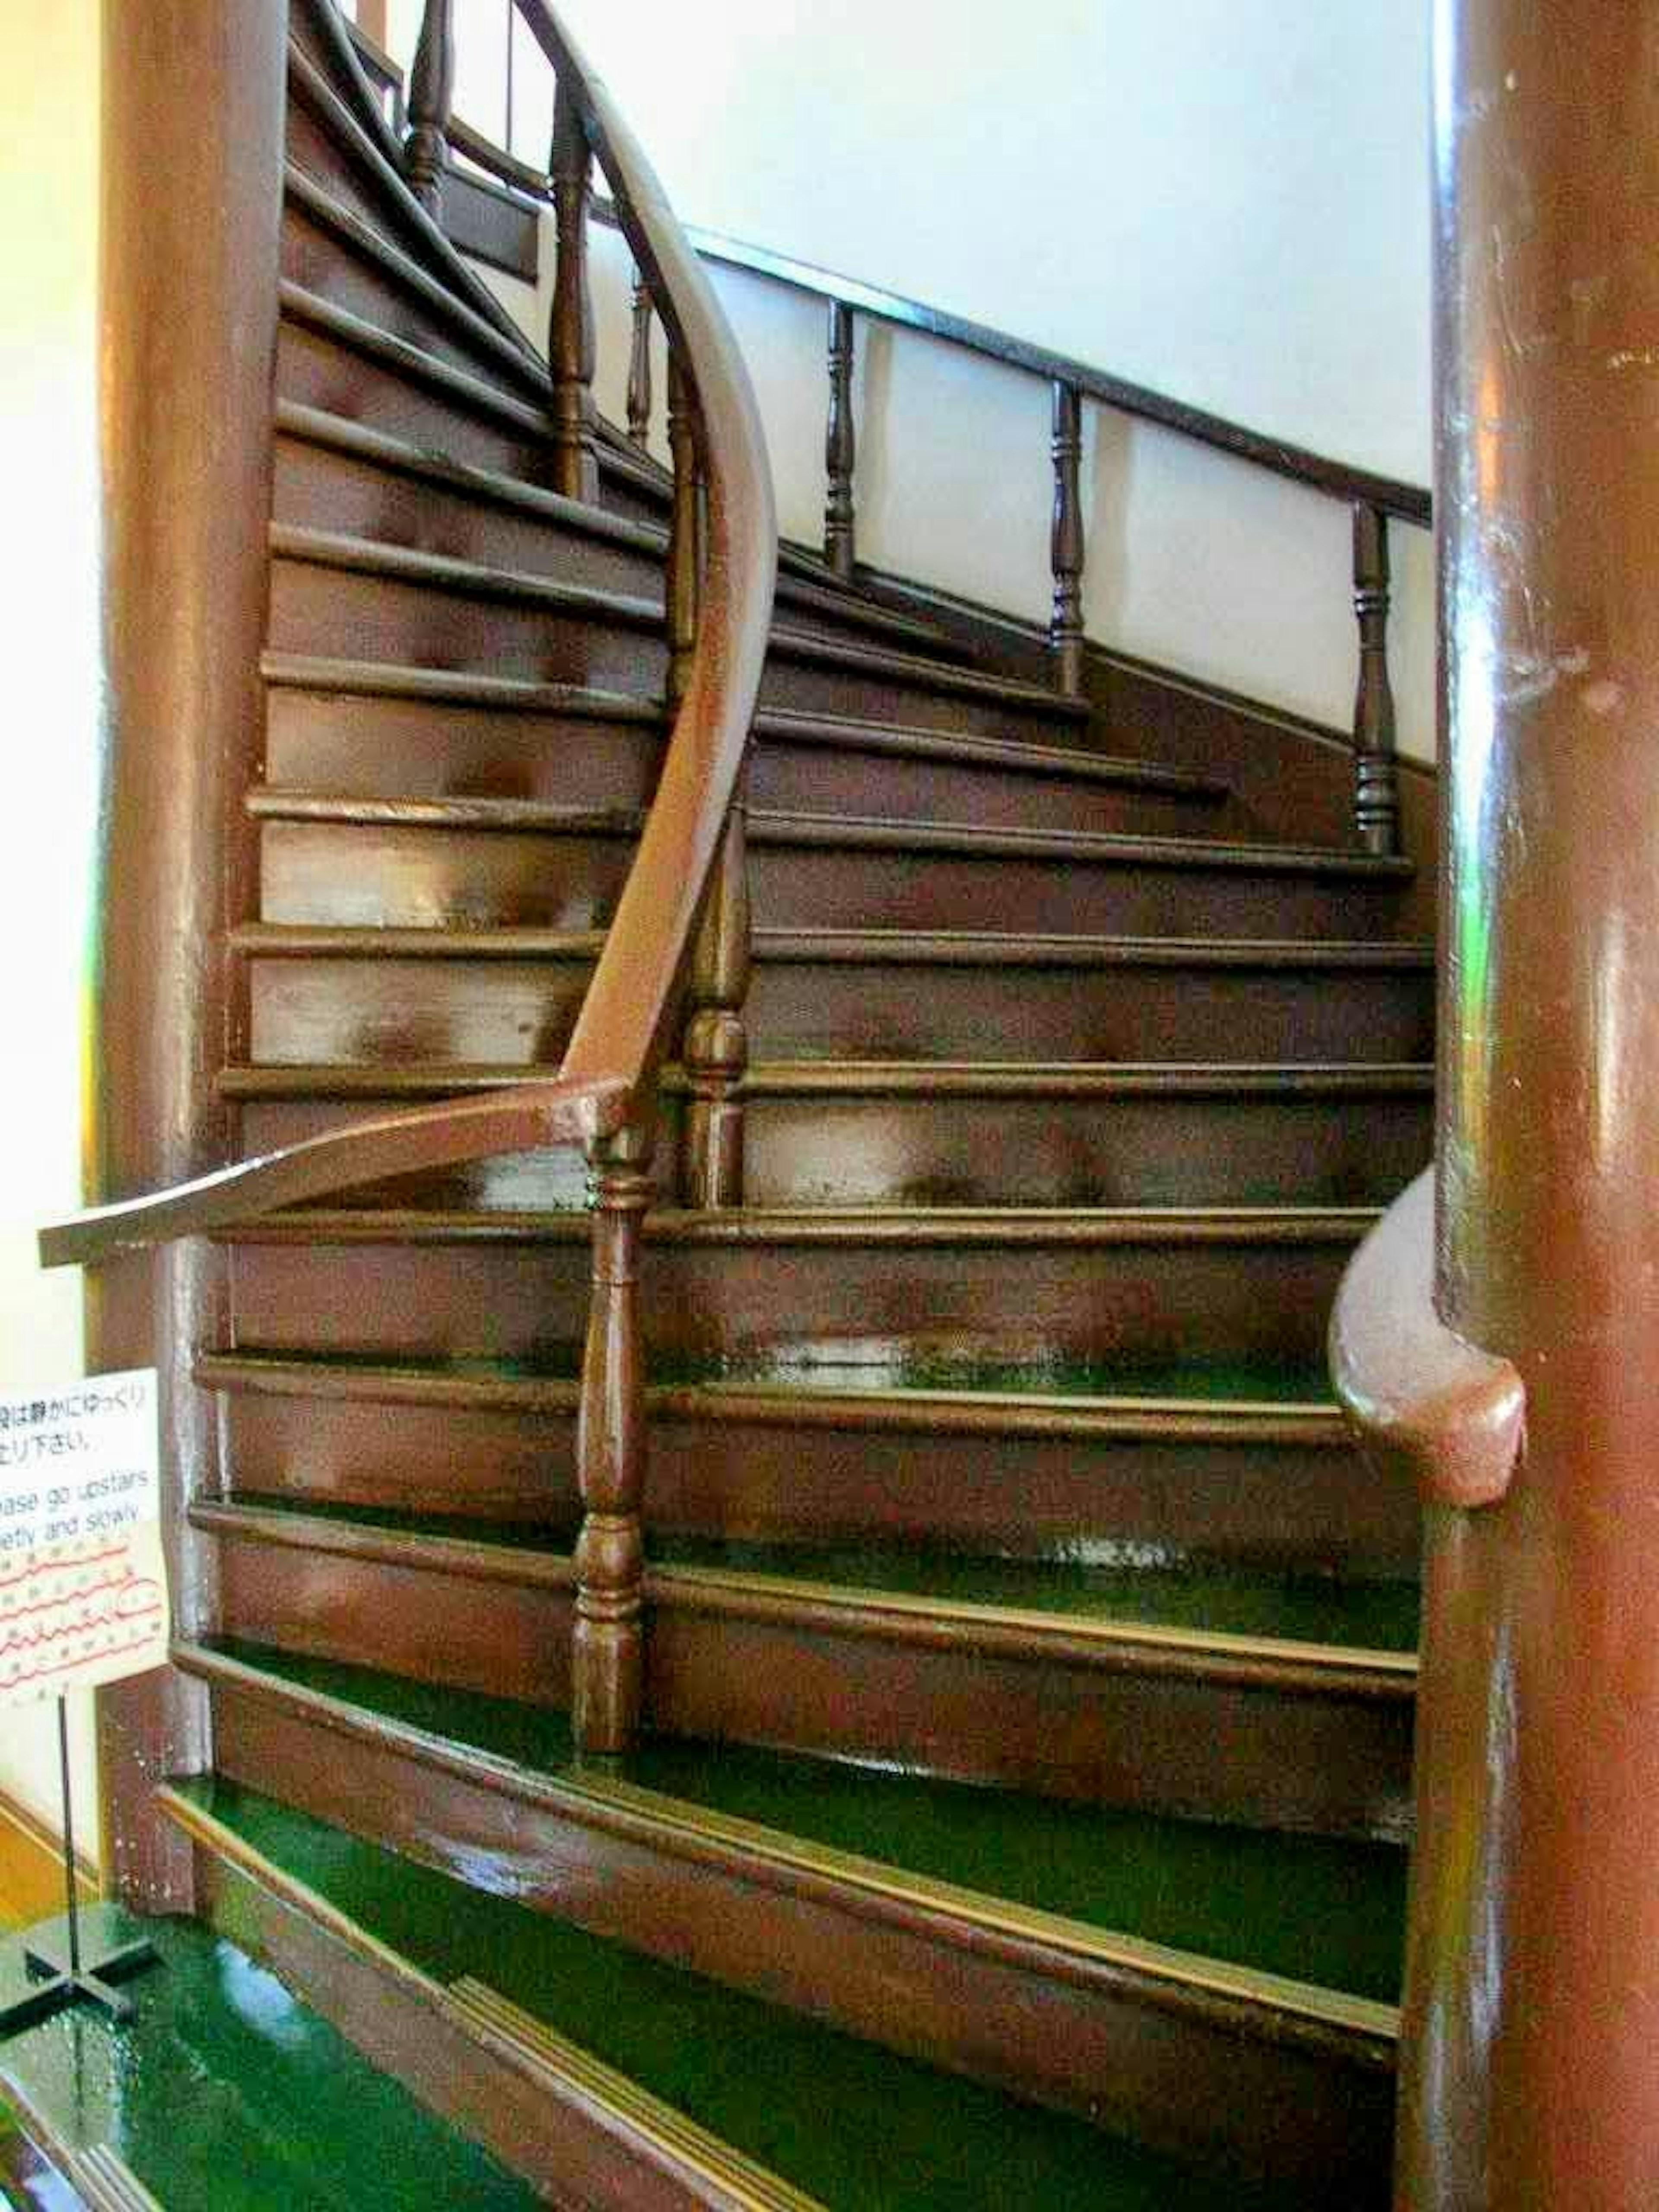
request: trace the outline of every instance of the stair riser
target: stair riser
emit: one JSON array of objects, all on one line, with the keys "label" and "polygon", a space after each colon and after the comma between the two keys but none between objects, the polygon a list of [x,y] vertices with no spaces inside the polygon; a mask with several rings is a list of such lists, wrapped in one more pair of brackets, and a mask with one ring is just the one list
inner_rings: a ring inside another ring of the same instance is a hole
[{"label": "stair riser", "polygon": [[[910,1434],[799,1425],[782,1412],[771,1422],[722,1423],[716,1410],[703,1420],[652,1414],[646,1510],[647,1530],[743,1540],[900,1541],[1018,1558],[1070,1557],[1119,1546],[1162,1559],[1186,1555],[1314,1573],[1401,1577],[1416,1571],[1419,1514],[1407,1489],[1376,1482],[1352,1449],[1340,1443],[1283,1444],[1005,1436],[988,1421],[981,1433]],[[240,1494],[465,1516],[569,1529],[580,1513],[574,1470],[574,1413],[501,1413],[434,1405],[356,1402],[235,1392],[222,1400],[225,1458]]]},{"label": "stair riser", "polygon": [[[1431,1152],[1432,1103],[1425,1094],[1357,1097],[1147,1095],[1122,1097],[750,1097],[745,1112],[744,1195],[750,1205],[1002,1205],[1028,1206],[1388,1203],[1422,1166]],[[580,1202],[584,1179],[574,1154],[538,1151],[398,1182],[395,1202],[450,1207],[559,1208]],[[386,1109],[377,1101],[259,1101],[243,1107],[244,1151],[261,1152]],[[683,1101],[665,1100],[672,1122],[659,1145],[659,1178],[668,1183]],[[361,1191],[342,1202],[366,1202]]]},{"label": "stair riser", "polygon": [[[756,1056],[1242,1061],[1419,1060],[1432,1057],[1432,981],[1427,975],[1161,969],[1043,969],[760,961],[747,1014]],[[254,1058],[267,1064],[422,1065],[476,1061],[518,1066],[557,1064],[592,971],[583,962],[254,958],[251,961]]]},{"label": "stair riser", "polygon": [[274,651],[386,662],[655,694],[666,675],[666,651],[659,626],[611,621],[553,606],[516,605],[452,592],[441,587],[288,558],[272,562],[270,642]]},{"label": "stair riser", "polygon": [[1200,795],[1143,791],[1020,770],[1017,766],[980,768],[924,758],[892,757],[825,744],[796,743],[763,733],[750,751],[750,795],[755,806],[817,812],[878,815],[899,820],[964,821],[986,826],[1165,836],[1235,834],[1226,805]]},{"label": "stair riser", "polygon": [[[292,89],[286,108],[285,144],[288,159],[376,229],[410,252],[411,228],[393,221],[385,198],[331,132],[316,118],[301,90]],[[332,77],[331,65],[323,62],[325,73]]]},{"label": "stair riser", "polygon": [[1340,2187],[1347,2205],[1381,2204],[1377,2178],[1387,2172],[1392,2086],[1389,2074],[1242,2034],[1194,2006],[1170,2014],[1100,1986],[1076,1986],[1024,1964],[945,1944],[921,1922],[878,1921],[824,1896],[745,1881],[736,1869],[670,1856],[640,1842],[437,1771],[388,1747],[353,1752],[362,1786],[343,1786],[326,1732],[222,1687],[213,1698],[221,1764],[248,1786],[280,1796],[371,1840],[465,1879],[483,1849],[521,1900],[738,1987],[755,1989],[857,2033],[1206,2159],[1320,2189]]},{"label": "stair riser", "polygon": [[[1333,1834],[1400,1836],[1408,1820],[1410,1704],[1179,1677],[1144,1659],[1116,1666],[1082,1663],[1030,1644],[1017,1655],[993,1648],[965,1624],[935,1645],[902,1634],[861,1634],[800,1600],[762,1620],[704,1605],[686,1589],[659,1586],[649,1616],[647,1673],[649,1723],[672,1734],[890,1761],[917,1772],[1029,1790],[1048,1796]],[[420,1571],[220,1535],[216,1546],[222,1631],[241,1639],[561,1708],[568,1701],[569,1594],[481,1583],[466,1571]]]},{"label": "stair riser", "polygon": [[[641,1267],[643,1322],[648,1341],[665,1353],[705,1358],[763,1356],[784,1346],[900,1358],[1285,1358],[1304,1363],[1319,1356],[1335,1286],[1352,1247],[1340,1243],[1006,1247],[976,1255],[957,1247],[753,1245],[744,1248],[649,1246]],[[246,1348],[515,1355],[581,1342],[589,1301],[585,1246],[275,1244],[240,1246],[234,1254],[237,1341]]]},{"label": "stair riser", "polygon": [[441,484],[289,434],[277,441],[274,511],[277,522],[337,532],[634,595],[661,599],[661,558],[551,520],[447,489]]},{"label": "stair riser", "polygon": [[564,1709],[568,1705],[574,1601],[569,1590],[534,1589],[415,1571],[380,1561],[222,1539],[217,1544],[222,1631],[295,1652],[386,1669],[409,1677]]},{"label": "stair riser", "polygon": [[654,788],[663,738],[655,723],[602,720],[551,714],[524,714],[409,699],[272,686],[267,697],[268,782],[368,797],[416,798],[462,795],[543,800],[574,806],[643,807]]},{"label": "stair riser", "polygon": [[1433,1055],[1433,986],[1428,975],[1161,967],[981,969],[971,965],[762,962],[757,966],[748,1011],[754,1051],[767,1057],[1025,1059],[1121,1061],[1421,1060]]},{"label": "stair riser", "polygon": [[535,392],[529,379],[514,377],[503,365],[499,349],[488,340],[470,335],[463,319],[423,301],[417,291],[398,282],[371,258],[357,251],[291,201],[284,210],[281,248],[281,275],[382,330],[404,338],[520,399],[533,401]]},{"label": "stair riser", "polygon": [[1019,932],[1086,935],[1365,938],[1385,932],[1396,896],[1392,888],[1248,871],[1236,866],[1154,869],[1134,862],[1083,861],[1050,855],[1021,859],[951,854],[927,850],[838,850],[805,844],[771,843],[758,827],[750,844],[751,893],[759,926],[817,928],[903,927],[927,931],[974,928],[994,915],[998,927]]},{"label": "stair riser", "polygon": [[459,461],[522,477],[526,482],[549,488],[552,471],[549,439],[481,405],[475,407],[454,394],[415,381],[321,331],[284,319],[278,337],[276,390],[280,397],[368,425]]},{"label": "stair riser", "polygon": [[[774,842],[758,823],[750,839],[750,879],[758,927],[971,928],[993,914],[1003,928],[1034,933],[1147,936],[1368,936],[1388,923],[1391,889],[1252,872],[1233,866],[1152,869],[1127,861],[1067,862],[1064,858],[965,857],[933,851],[836,849]],[[631,860],[631,845],[616,836],[319,823],[268,824],[263,839],[262,912],[265,920],[362,925],[586,927],[608,921]],[[278,584],[279,618],[309,626],[329,580],[310,587],[303,617],[287,578]]]}]

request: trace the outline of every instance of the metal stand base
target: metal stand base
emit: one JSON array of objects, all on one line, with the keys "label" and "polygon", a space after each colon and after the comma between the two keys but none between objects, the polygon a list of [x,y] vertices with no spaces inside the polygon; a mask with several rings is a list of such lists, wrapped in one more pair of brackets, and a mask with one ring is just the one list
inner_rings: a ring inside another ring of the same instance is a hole
[{"label": "metal stand base", "polygon": [[24,1963],[33,1984],[19,1996],[0,2005],[0,2040],[21,2032],[80,2002],[90,2002],[118,2022],[131,2018],[134,2007],[118,1985],[158,1960],[153,1944],[143,1940],[81,1958],[78,1966],[69,1966],[55,1946],[36,1945],[25,1938]]}]

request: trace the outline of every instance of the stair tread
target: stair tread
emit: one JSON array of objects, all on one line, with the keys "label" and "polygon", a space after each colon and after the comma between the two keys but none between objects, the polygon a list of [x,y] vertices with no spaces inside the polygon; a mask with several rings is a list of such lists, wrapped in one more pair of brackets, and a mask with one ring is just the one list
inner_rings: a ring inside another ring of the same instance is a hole
[{"label": "stair tread", "polygon": [[268,651],[261,658],[261,672],[266,683],[277,688],[320,690],[360,696],[415,698],[435,703],[468,704],[605,720],[620,720],[666,726],[661,702],[634,694],[562,683],[538,683],[481,673]]},{"label": "stair tread", "polygon": [[342,2212],[369,2203],[392,2212],[422,2212],[437,2203],[457,2212],[524,2212],[538,2201],[532,2191],[431,2113],[240,1949],[188,1921],[136,1919],[112,1905],[90,1908],[112,1941],[147,1937],[161,1953],[161,1963],[127,1982],[136,2015],[128,2026],[112,2025],[81,2008],[71,2031],[64,2015],[0,2044],[0,2094],[11,2094],[73,2173],[75,2153],[106,2142],[167,2212]]},{"label": "stair tread", "polygon": [[[613,1771],[631,1785],[789,1836],[1115,1936],[1382,2004],[1395,2002],[1400,1985],[1404,1856],[1396,1844],[1262,1832],[937,1780],[808,1755],[648,1737]],[[392,1674],[219,1638],[211,1647],[256,1671],[544,1775],[576,1773],[567,1716],[485,1693],[441,1689]]]},{"label": "stair tread", "polygon": [[396,336],[305,286],[284,278],[278,285],[279,308],[284,319],[323,333],[355,351],[374,358],[398,371],[433,386],[477,411],[489,414],[529,437],[541,439],[547,434],[546,407],[515,397],[469,371],[431,354],[413,341]]},{"label": "stair tread", "polygon": [[852,2212],[931,2212],[933,2207],[1003,2207],[1014,2187],[1030,2202],[1059,2202],[1082,2185],[1104,2210],[1283,2203],[1285,2197],[1200,2180],[1174,2163],[1088,2127],[895,2055],[817,2023],[386,1852],[248,1791],[222,1784],[191,1785],[187,1795],[270,1859],[299,1876],[380,1942],[441,1983],[477,1976],[532,2016],[821,2203]]}]

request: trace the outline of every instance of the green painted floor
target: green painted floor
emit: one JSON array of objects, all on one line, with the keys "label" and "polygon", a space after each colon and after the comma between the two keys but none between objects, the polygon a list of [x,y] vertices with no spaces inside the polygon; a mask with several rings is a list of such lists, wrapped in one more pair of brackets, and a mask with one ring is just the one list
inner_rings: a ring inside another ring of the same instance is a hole
[{"label": "green painted floor", "polygon": [[[191,1923],[135,1921],[112,1906],[92,1912],[124,1933],[146,1933],[161,1952],[161,1963],[128,1983],[137,2015],[118,2027],[81,2008],[0,2042],[0,2095],[11,2091],[20,2105],[46,2112],[71,2148],[109,2143],[169,2212],[529,2212],[536,2196],[372,2066],[241,1950]],[[0,1984],[21,1972],[16,1946],[0,1947]]]},{"label": "green painted floor", "polygon": [[216,1816],[435,1979],[474,1976],[837,2212],[997,2212],[1079,2203],[1102,2212],[1267,2212],[1291,2200],[1238,2182],[1213,2183],[1110,2136],[892,2054],[396,1857],[244,1790],[204,1782],[191,1791]]},{"label": "green painted floor", "polygon": [[[664,1740],[648,1743],[621,1766],[628,1780],[736,1817],[994,1896],[1064,1914],[1095,1926],[1362,1996],[1394,2002],[1401,1987],[1407,1859],[1397,1845],[1254,1831],[1087,1806],[811,1758]],[[228,1642],[217,1648],[264,1672],[544,1773],[573,1771],[574,1754],[566,1717],[514,1701],[430,1686],[347,1665]]]}]

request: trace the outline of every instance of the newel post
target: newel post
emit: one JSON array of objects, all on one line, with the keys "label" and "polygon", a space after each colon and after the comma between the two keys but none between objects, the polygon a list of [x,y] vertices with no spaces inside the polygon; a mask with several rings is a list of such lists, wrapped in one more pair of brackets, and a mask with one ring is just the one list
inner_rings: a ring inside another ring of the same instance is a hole
[{"label": "newel post", "polygon": [[1397,2203],[1418,2212],[1630,2212],[1659,2203],[1659,450],[1652,431],[1659,309],[1659,109],[1651,0],[1440,0],[1436,84],[1437,465],[1447,760],[1438,1158],[1439,1313],[1461,1336],[1514,1363],[1526,1386],[1525,1457],[1500,1504],[1431,1510],[1416,1772],[1419,1810],[1402,2054]]},{"label": "newel post", "polygon": [[1399,850],[1398,774],[1395,756],[1395,711],[1388,661],[1388,626],[1390,601],[1390,575],[1387,514],[1376,507],[1360,501],[1353,508],[1353,602],[1358,632],[1358,666],[1354,720],[1354,793],[1356,837],[1364,851],[1382,856]]},{"label": "newel post", "polygon": [[554,489],[567,496],[594,503],[599,495],[593,392],[596,352],[589,265],[589,222],[592,159],[580,115],[562,82],[556,93],[550,171],[556,230],[556,263],[549,339],[549,361],[552,383]]},{"label": "newel post", "polygon": [[448,163],[448,129],[453,106],[455,60],[453,0],[427,0],[409,82],[407,109],[410,127],[404,143],[405,171],[414,196],[435,220],[441,212],[444,177]]},{"label": "newel post", "polygon": [[641,1510],[646,1464],[645,1359],[639,1316],[638,1277],[641,1223],[652,1200],[650,1127],[641,1123],[592,1146],[588,1156],[592,1205],[592,1297],[579,1400],[577,1465],[585,1517],[576,1548],[576,1615],[573,1649],[573,1725],[576,1746],[586,1753],[625,1752],[637,1733],[642,1703],[643,1668]]}]

